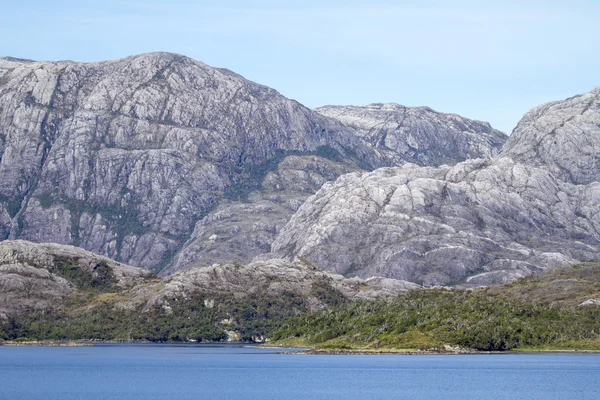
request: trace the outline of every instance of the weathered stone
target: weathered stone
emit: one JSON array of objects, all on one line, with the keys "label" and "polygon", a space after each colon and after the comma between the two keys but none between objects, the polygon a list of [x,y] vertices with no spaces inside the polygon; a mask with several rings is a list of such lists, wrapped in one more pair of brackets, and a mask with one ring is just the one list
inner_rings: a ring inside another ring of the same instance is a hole
[{"label": "weathered stone", "polygon": [[78,245],[116,259],[157,270],[167,265],[191,234],[197,221],[201,219],[224,197],[246,196],[249,191],[258,187],[267,172],[273,169],[285,153],[316,154],[320,152],[339,156],[345,163],[369,169],[382,165],[383,157],[348,128],[282,96],[274,90],[251,82],[227,70],[214,68],[179,55],[164,53],[152,53],[120,60],[94,63],[36,62],[0,59],[0,239],[18,238]]},{"label": "weathered stone", "polygon": [[255,292],[275,295],[285,292],[292,292],[307,300],[314,311],[326,306],[314,296],[313,289],[315,284],[323,282],[349,299],[372,299],[378,297],[394,296],[405,291],[419,289],[419,285],[404,281],[381,278],[362,279],[358,278],[346,278],[341,275],[323,271],[305,262],[300,261],[290,262],[283,260],[271,259],[246,265],[236,264],[225,264],[202,268],[192,265],[190,269],[182,271],[164,279],[164,283],[156,290],[158,284],[140,285],[129,291],[127,295],[129,299],[121,304],[121,308],[131,308],[142,305],[146,307],[169,307],[169,302],[175,299],[184,299],[197,292],[212,293],[234,293],[242,295]]},{"label": "weathered stone", "polygon": [[63,307],[79,289],[63,277],[52,272],[57,265],[67,263],[72,266],[89,272],[92,277],[98,264],[109,267],[117,288],[124,289],[137,285],[155,277],[151,272],[119,263],[102,256],[97,255],[76,247],[54,244],[38,244],[20,240],[14,241],[8,240],[0,243],[0,320],[5,318],[9,315],[40,311],[54,311]]},{"label": "weathered stone", "polygon": [[580,260],[600,260],[600,183],[578,186],[558,180],[546,170],[517,163],[509,158],[475,160],[463,162],[453,167],[419,167],[409,164],[399,168],[382,168],[370,173],[353,173],[344,175],[334,182],[325,184],[319,192],[307,200],[282,231],[272,246],[273,253],[263,257],[305,258],[323,268],[349,276],[384,276],[416,282],[425,285],[455,285],[465,283],[480,285],[503,283],[536,272],[553,265],[564,265]]},{"label": "weathered stone", "polygon": [[546,168],[560,179],[576,184],[585,184],[600,181],[600,86],[587,93],[572,97],[566,100],[547,103],[536,107],[527,113],[517,126],[502,150],[502,154],[527,164]]},{"label": "weathered stone", "polygon": [[[299,205],[326,181],[353,170],[368,170],[413,159],[426,163],[494,154],[496,142],[504,137],[485,124],[423,110],[412,117],[409,145],[416,149],[428,149],[422,157],[406,146],[386,147],[363,138],[365,132],[307,108],[269,88],[253,83],[230,71],[214,68],[180,55],[164,53],[151,53],[119,60],[93,63],[37,62],[7,58],[0,58],[0,239],[15,238],[77,245],[120,261],[170,274],[192,260],[204,260],[204,264],[248,260],[269,248],[275,235]],[[444,146],[444,156],[431,147],[436,140]]]},{"label": "weathered stone", "polygon": [[[110,286],[108,294],[117,309],[148,309],[158,307],[167,313],[172,312],[171,302],[177,299],[185,299],[200,293],[227,293],[243,296],[249,293],[276,295],[287,292],[300,296],[313,311],[326,306],[315,294],[315,286],[335,290],[348,299],[360,299],[393,296],[405,291],[421,288],[413,283],[381,278],[362,279],[348,278],[318,269],[314,266],[304,262],[290,262],[276,259],[244,265],[238,264],[224,264],[200,269],[193,265],[190,269],[159,280],[149,271],[122,264],[73,246],[53,244],[38,244],[20,240],[14,241],[8,240],[0,243],[0,319],[29,312],[53,312],[72,305],[78,297],[88,308],[100,304],[90,299],[89,294],[99,294],[88,287],[79,287],[69,280],[70,276],[61,277],[61,267],[66,267],[70,273],[75,269],[87,271],[92,277],[99,265],[109,267],[116,286]],[[215,307],[214,300],[206,299],[206,307]]]},{"label": "weathered stone", "polygon": [[356,130],[358,134],[379,150],[393,153],[390,157],[400,160],[424,165],[437,166],[443,164],[453,164],[468,159],[495,156],[507,138],[505,134],[492,128],[489,123],[467,119],[458,115],[439,113],[427,107],[406,107],[393,103],[377,103],[364,106],[327,106],[316,109],[319,113],[334,118]]}]

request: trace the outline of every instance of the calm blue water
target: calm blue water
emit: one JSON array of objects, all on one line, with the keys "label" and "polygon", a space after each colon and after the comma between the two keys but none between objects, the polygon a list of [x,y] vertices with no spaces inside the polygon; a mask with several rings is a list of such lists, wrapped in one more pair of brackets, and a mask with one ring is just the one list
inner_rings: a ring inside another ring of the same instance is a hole
[{"label": "calm blue water", "polygon": [[143,399],[225,399],[229,400],[258,399],[342,399],[346,400],[385,399],[570,399],[600,399],[600,355],[585,354],[497,355],[409,356],[389,355],[293,355],[276,354],[277,350],[228,346],[219,347],[193,346],[117,345],[73,348],[43,347],[0,347],[0,400]]}]

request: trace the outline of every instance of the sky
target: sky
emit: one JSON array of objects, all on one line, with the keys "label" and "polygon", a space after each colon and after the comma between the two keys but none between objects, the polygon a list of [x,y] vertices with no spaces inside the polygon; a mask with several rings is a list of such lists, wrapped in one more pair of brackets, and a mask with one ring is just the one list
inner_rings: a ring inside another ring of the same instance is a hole
[{"label": "sky", "polygon": [[438,111],[455,113],[487,122],[509,134],[526,111],[536,105],[586,92],[600,84],[600,0],[544,1],[540,0],[370,1],[355,0],[255,1],[130,0],[78,1],[0,0],[0,55],[39,60],[99,61],[154,51],[165,51],[183,54],[213,66],[228,68],[254,81],[269,86],[309,107],[331,104],[360,105],[376,102],[394,102],[408,106],[428,106]]}]

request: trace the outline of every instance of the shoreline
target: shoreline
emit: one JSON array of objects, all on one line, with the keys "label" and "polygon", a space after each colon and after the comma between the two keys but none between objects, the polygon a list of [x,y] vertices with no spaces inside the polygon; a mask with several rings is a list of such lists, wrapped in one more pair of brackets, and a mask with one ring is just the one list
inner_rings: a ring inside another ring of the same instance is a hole
[{"label": "shoreline", "polygon": [[[216,346],[230,345],[235,346],[247,346],[265,349],[282,350],[279,354],[310,355],[445,355],[510,354],[550,354],[554,353],[561,354],[573,353],[584,354],[600,354],[600,349],[518,349],[502,351],[485,351],[465,349],[449,350],[429,350],[384,348],[380,349],[320,349],[315,347],[291,345],[264,345],[259,343],[241,342],[162,342],[136,341],[114,341],[92,340],[41,340],[39,341],[6,341],[0,342],[0,346],[15,347],[92,347],[100,345],[170,345],[193,346],[197,345]],[[298,349],[298,351],[285,351],[285,349]]]}]

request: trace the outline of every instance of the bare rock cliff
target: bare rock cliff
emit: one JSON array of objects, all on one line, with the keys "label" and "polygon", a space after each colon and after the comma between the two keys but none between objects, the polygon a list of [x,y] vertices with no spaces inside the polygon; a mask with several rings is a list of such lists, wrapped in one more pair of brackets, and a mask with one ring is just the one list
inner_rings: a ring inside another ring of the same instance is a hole
[{"label": "bare rock cliff", "polygon": [[[118,60],[92,63],[40,62],[0,57],[0,239],[19,239],[75,245],[126,263],[170,274],[193,260],[202,260],[207,265],[224,262],[247,262],[267,249],[288,218],[321,184],[346,172],[395,165],[409,158],[404,147],[384,148],[365,138],[361,130],[309,109],[267,87],[251,82],[228,70],[215,68],[180,55],[165,53],[151,53]],[[482,140],[467,127],[464,135],[453,128],[452,139],[444,132],[443,121],[435,124],[437,130],[425,136],[412,132],[411,146],[418,148],[430,147],[436,133],[452,142],[452,152],[467,146],[456,157],[493,155],[495,146],[482,130]],[[427,164],[431,157],[420,160]]]},{"label": "bare rock cliff", "polygon": [[424,167],[408,164],[398,168],[382,168],[369,173],[351,173],[323,186],[321,190],[307,200],[274,241],[270,256],[292,259],[302,257],[324,268],[349,276],[386,276],[427,285],[484,285],[501,283],[540,271],[550,266],[600,259],[600,157],[600,142],[598,93],[597,88],[588,94],[538,107],[527,114],[504,147],[501,158],[470,160],[452,166]]}]

